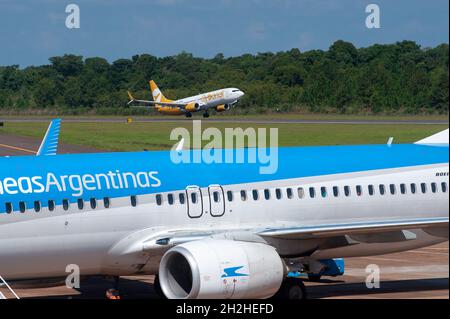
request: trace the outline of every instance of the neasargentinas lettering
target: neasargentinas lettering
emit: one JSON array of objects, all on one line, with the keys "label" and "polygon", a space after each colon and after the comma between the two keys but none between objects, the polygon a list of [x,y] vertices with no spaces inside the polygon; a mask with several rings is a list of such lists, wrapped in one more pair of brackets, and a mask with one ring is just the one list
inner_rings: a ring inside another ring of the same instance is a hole
[{"label": "neasargentinas lettering", "polygon": [[17,178],[10,177],[0,178],[0,195],[7,194],[12,195],[19,194],[34,194],[53,192],[71,192],[71,196],[79,196],[83,195],[85,191],[89,191],[137,188],[145,188],[160,187],[161,183],[157,171],[143,172],[123,172],[117,171],[109,171],[105,173],[89,174],[57,175],[51,172],[44,176],[24,176]]}]

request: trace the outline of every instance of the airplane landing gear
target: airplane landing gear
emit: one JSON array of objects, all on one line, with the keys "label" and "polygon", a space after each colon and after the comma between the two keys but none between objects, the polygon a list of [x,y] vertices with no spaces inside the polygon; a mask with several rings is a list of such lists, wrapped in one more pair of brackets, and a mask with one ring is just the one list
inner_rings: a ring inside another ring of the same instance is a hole
[{"label": "airplane landing gear", "polygon": [[210,115],[209,114],[206,110],[203,115],[204,118],[209,118]]},{"label": "airplane landing gear", "polygon": [[106,298],[112,300],[117,300],[121,299],[119,289],[119,283],[120,277],[116,276],[115,278],[114,276],[114,281],[113,288],[107,290],[106,293]]},{"label": "airplane landing gear", "polygon": [[308,274],[308,279],[313,282],[319,282],[321,279],[321,275],[312,274]]},{"label": "airplane landing gear", "polygon": [[279,290],[274,296],[275,299],[279,299],[300,300],[305,299],[307,298],[306,289],[304,284],[301,279],[293,278],[286,278],[283,282]]},{"label": "airplane landing gear", "polygon": [[186,113],[185,112],[185,116],[188,118],[191,118],[192,117],[192,113],[188,113],[190,112]]}]

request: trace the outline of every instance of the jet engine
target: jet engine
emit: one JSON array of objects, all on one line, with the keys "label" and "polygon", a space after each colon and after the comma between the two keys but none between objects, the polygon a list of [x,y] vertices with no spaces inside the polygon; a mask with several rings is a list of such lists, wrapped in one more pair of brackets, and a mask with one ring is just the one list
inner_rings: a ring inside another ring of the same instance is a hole
[{"label": "jet engine", "polygon": [[216,111],[218,112],[222,112],[227,111],[230,109],[230,105],[228,104],[222,104],[224,105],[219,105],[216,107]]},{"label": "jet engine", "polygon": [[192,102],[190,103],[189,103],[185,106],[185,110],[189,112],[195,112],[200,110],[200,105],[198,103]]},{"label": "jet engine", "polygon": [[279,289],[285,276],[285,265],[274,248],[266,244],[225,240],[208,239],[189,242],[175,247],[166,252],[161,261],[159,271],[159,278],[161,289],[166,297],[172,299],[245,299],[268,298],[274,295]]}]

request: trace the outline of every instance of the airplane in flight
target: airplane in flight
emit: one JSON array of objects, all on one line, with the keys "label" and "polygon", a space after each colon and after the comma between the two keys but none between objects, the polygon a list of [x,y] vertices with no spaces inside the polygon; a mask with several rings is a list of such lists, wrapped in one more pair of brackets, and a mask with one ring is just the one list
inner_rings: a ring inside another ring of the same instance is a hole
[{"label": "airplane in flight", "polygon": [[[412,144],[355,145],[349,146],[279,147],[279,168],[273,175],[260,175],[258,163],[172,163],[169,151],[55,155],[59,124],[54,122],[50,126],[37,156],[0,157],[0,276],[10,283],[26,280],[65,278],[67,265],[76,265],[83,277],[103,275],[116,277],[143,274],[156,275],[155,288],[163,297],[178,299],[215,298],[231,299],[280,297],[294,299],[306,298],[306,291],[302,280],[287,277],[289,273],[298,271],[315,276],[326,262],[334,258],[377,255],[404,251],[448,241],[449,235],[449,142],[448,129]],[[210,150],[177,150],[190,156]],[[248,147],[235,151],[249,152]]]},{"label": "airplane in flight", "polygon": [[192,117],[192,113],[199,112],[203,112],[203,118],[209,118],[209,110],[213,109],[217,112],[221,112],[228,111],[238,103],[239,99],[244,96],[244,92],[236,88],[226,88],[177,100],[171,100],[166,98],[153,80],[149,82],[151,92],[153,97],[153,101],[135,99],[132,94],[128,91],[129,100],[128,105],[134,107],[139,107],[154,108],[160,113],[168,115],[184,115],[189,118]]}]

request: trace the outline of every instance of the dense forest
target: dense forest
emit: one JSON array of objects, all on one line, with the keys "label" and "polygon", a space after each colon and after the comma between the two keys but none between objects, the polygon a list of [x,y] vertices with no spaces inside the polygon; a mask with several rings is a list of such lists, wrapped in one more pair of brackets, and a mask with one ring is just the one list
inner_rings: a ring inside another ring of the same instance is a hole
[{"label": "dense forest", "polygon": [[136,97],[149,99],[148,79],[154,79],[167,97],[174,99],[224,87],[238,87],[247,93],[235,111],[244,113],[277,112],[365,113],[413,114],[422,113],[448,113],[449,97],[449,44],[442,44],[434,48],[422,48],[413,41],[405,41],[387,45],[375,45],[365,48],[357,48],[349,42],[337,41],[326,51],[314,50],[305,52],[295,49],[286,52],[249,54],[227,58],[220,54],[211,59],[198,58],[184,52],[175,56],[159,58],[148,54],[136,55],[129,59],[119,59],[111,63],[102,57],[85,58],[75,55],[51,57],[48,65],[21,68],[17,65],[0,67],[0,112],[59,112],[67,114],[93,113],[100,114],[126,114],[131,112],[126,105],[128,88]]}]

